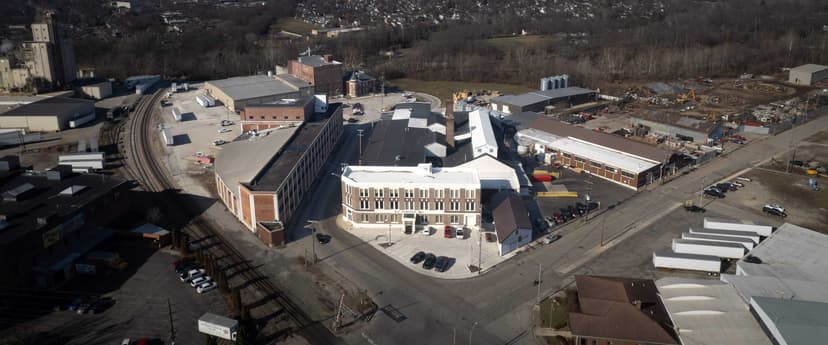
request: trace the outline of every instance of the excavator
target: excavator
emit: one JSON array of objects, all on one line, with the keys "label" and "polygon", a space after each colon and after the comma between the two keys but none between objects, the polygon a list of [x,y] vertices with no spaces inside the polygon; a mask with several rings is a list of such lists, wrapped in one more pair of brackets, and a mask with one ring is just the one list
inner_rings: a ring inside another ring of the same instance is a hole
[{"label": "excavator", "polygon": [[693,101],[696,102],[696,94],[694,89],[690,89],[686,94],[682,94],[680,95],[676,98],[676,102],[683,104],[689,101]]}]

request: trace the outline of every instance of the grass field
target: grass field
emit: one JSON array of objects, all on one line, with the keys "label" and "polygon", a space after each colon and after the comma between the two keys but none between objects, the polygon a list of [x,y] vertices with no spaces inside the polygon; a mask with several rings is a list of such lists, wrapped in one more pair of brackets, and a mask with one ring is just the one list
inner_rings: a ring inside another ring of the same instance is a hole
[{"label": "grass field", "polygon": [[275,22],[275,27],[281,30],[305,35],[310,33],[312,29],[318,28],[316,25],[308,23],[298,19],[294,18],[280,18]]},{"label": "grass field", "polygon": [[386,86],[391,86],[399,88],[400,90],[420,92],[428,94],[439,98],[442,100],[449,100],[454,92],[465,90],[495,90],[500,91],[505,94],[514,94],[532,91],[533,89],[520,85],[503,84],[495,83],[479,83],[451,81],[425,81],[406,78],[402,79],[389,80]]},{"label": "grass field", "polygon": [[[567,325],[567,297],[555,297],[553,298],[548,298],[540,303],[540,319],[542,327],[549,327],[559,329]],[[557,338],[551,337],[546,337],[546,341],[548,345],[556,345],[560,344]]]},{"label": "grass field", "polygon": [[511,50],[521,46],[534,47],[541,47],[547,44],[560,42],[560,39],[554,36],[546,35],[529,35],[525,36],[504,37],[494,38],[483,40],[488,44],[500,50]]}]

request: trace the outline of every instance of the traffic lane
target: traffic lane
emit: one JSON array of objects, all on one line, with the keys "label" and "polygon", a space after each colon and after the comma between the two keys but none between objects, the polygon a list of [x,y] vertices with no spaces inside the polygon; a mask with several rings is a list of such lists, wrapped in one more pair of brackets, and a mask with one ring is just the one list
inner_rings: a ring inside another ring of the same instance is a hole
[{"label": "traffic lane", "polygon": [[[464,295],[473,294],[473,290],[456,290],[446,285],[446,280],[427,277],[402,266],[396,261],[344,230],[338,229],[331,219],[318,224],[325,231],[332,234],[337,240],[317,250],[323,262],[330,265],[341,272],[358,285],[368,290],[375,303],[380,307],[389,305],[401,311],[407,317],[405,321],[398,323],[381,313],[372,320],[369,328],[377,331],[373,334],[376,339],[387,339],[387,343],[400,342],[398,336],[405,335],[402,339],[411,339],[405,344],[440,343],[438,336],[432,341],[425,341],[422,335],[417,333],[417,329],[431,329],[438,333],[439,328],[449,332],[454,328],[463,328],[472,315],[479,315],[480,311],[477,307],[465,301]],[[481,343],[497,343],[501,340],[482,329],[479,334]],[[393,329],[393,337],[382,333],[389,329]]]}]

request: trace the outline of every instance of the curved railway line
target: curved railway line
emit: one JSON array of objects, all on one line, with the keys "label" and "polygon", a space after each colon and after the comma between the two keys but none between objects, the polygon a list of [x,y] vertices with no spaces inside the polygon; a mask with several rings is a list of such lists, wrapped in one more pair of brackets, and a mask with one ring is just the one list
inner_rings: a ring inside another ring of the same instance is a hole
[{"label": "curved railway line", "polygon": [[198,247],[203,248],[217,260],[221,267],[233,267],[243,279],[241,286],[247,288],[252,287],[264,295],[273,312],[267,315],[283,314],[287,316],[287,324],[278,332],[295,333],[303,337],[312,344],[325,345],[342,343],[339,339],[319,322],[313,320],[265,276],[220,233],[214,229],[212,225],[200,216],[190,217],[187,201],[176,192],[176,185],[168,175],[166,168],[155,158],[152,148],[152,138],[158,137],[158,130],[151,125],[153,111],[165,92],[161,89],[150,95],[144,96],[128,119],[128,123],[119,129],[125,130],[127,136],[119,148],[123,155],[125,169],[132,178],[140,183],[146,192],[153,192],[155,203],[166,217],[187,217],[179,220],[181,224],[189,221],[182,230],[194,239],[203,239],[198,241]]}]

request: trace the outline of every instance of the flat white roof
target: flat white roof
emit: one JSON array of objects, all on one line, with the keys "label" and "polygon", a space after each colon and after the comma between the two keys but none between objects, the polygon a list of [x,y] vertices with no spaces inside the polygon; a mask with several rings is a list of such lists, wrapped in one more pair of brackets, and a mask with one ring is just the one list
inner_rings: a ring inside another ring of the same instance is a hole
[{"label": "flat white roof", "polygon": [[783,297],[798,300],[806,300],[828,302],[828,269],[828,254],[825,250],[828,246],[828,236],[793,224],[785,223],[748,254],[750,256],[737,261],[736,276],[724,275],[720,279],[733,283],[745,301],[752,296]]},{"label": "flat white roof", "polygon": [[637,157],[589,143],[576,139],[570,137],[559,139],[548,145],[556,150],[570,153],[597,162],[632,173],[637,174],[657,166],[657,164]]},{"label": "flat white roof", "polygon": [[746,306],[738,296],[735,289],[729,284],[713,280],[692,279],[669,277],[656,281],[660,296],[674,324],[682,345],[707,345],[711,344],[746,345],[771,345],[770,341]]},{"label": "flat white roof", "polygon": [[215,173],[233,190],[238,183],[250,183],[256,176],[283,147],[300,127],[295,126],[260,132],[259,136],[249,139],[236,141],[223,145],[215,160]]},{"label": "flat white roof", "polygon": [[480,147],[485,151],[489,151],[494,150],[493,154],[496,158],[498,145],[492,126],[488,110],[483,109],[479,109],[469,113],[469,125],[472,138],[473,155],[477,157],[485,153],[478,150]]},{"label": "flat white roof", "polygon": [[806,65],[802,65],[792,68],[791,67],[791,71],[801,72],[808,73],[815,73],[828,69],[828,66],[819,65],[815,64],[804,64]]},{"label": "flat white roof", "polygon": [[520,192],[520,184],[517,171],[512,167],[488,155],[484,155],[480,157],[458,166],[458,168],[469,168],[476,169],[481,182],[481,188],[488,189],[509,189]]},{"label": "flat white roof", "polygon": [[342,179],[347,184],[363,187],[384,188],[413,188],[423,186],[442,186],[472,189],[480,188],[480,180],[476,169],[455,167],[451,168],[435,168],[426,162],[415,167],[379,166],[348,166],[343,170]]},{"label": "flat white roof", "polygon": [[824,344],[828,336],[828,303],[790,300],[776,298],[754,297],[749,303],[778,345],[799,345]]}]

